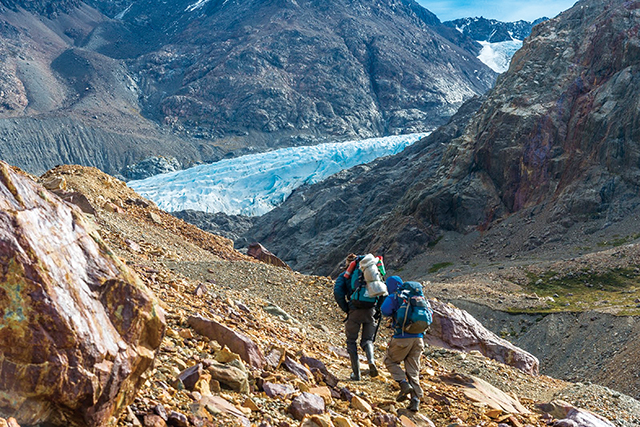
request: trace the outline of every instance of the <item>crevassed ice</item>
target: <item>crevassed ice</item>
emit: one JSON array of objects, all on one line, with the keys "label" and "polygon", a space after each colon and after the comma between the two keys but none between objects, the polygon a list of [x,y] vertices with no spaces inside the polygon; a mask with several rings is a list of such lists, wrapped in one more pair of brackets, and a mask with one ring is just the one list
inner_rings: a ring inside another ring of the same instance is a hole
[{"label": "crevassed ice", "polygon": [[262,215],[281,203],[299,186],[318,182],[342,170],[361,164],[370,162],[380,157],[398,153],[411,144],[428,135],[428,133],[417,133],[347,142],[322,144],[313,146],[293,147],[228,159],[211,164],[201,165],[185,170],[158,175],[143,180],[131,181],[127,184],[144,197],[153,201],[162,209],[170,212],[190,209],[212,213],[220,212],[250,216]]},{"label": "crevassed ice", "polygon": [[483,41],[478,41],[483,47],[478,57],[482,62],[497,72],[500,73],[507,71],[511,60],[516,51],[522,47],[523,42],[519,40],[512,40],[494,43]]}]

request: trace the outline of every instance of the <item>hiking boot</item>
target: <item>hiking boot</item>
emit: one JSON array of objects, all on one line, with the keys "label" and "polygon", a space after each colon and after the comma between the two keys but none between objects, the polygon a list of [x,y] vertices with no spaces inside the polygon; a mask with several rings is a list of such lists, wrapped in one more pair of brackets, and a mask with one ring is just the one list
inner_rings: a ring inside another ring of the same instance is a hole
[{"label": "hiking boot", "polygon": [[361,378],[360,373],[360,366],[359,359],[357,353],[355,354],[350,354],[350,358],[352,370],[352,372],[349,378],[353,381],[360,381]]},{"label": "hiking boot", "polygon": [[405,380],[404,380],[400,382],[399,383],[401,389],[397,397],[396,396],[396,401],[399,402],[405,401],[413,391],[413,389],[409,383]]},{"label": "hiking boot", "polygon": [[379,373],[376,366],[374,362],[370,362],[368,366],[369,366],[369,373],[370,377],[375,377],[379,375]]},{"label": "hiking boot", "polygon": [[414,412],[418,412],[419,410],[420,400],[419,398],[414,396],[414,397],[411,398],[411,401],[407,408],[410,411]]},{"label": "hiking boot", "polygon": [[375,364],[373,343],[367,343],[364,347],[365,354],[368,362],[369,369],[369,373],[370,377],[375,377],[379,375],[377,368]]}]

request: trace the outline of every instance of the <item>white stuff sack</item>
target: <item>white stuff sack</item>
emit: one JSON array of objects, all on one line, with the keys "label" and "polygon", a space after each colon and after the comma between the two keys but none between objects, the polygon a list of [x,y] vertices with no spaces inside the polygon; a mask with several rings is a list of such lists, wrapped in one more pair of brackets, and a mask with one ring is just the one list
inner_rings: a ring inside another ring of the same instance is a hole
[{"label": "white stuff sack", "polygon": [[363,273],[367,286],[367,293],[369,297],[383,296],[388,295],[388,291],[386,285],[382,280],[382,277],[377,266],[378,258],[373,256],[372,254],[368,254],[359,262],[359,268]]}]

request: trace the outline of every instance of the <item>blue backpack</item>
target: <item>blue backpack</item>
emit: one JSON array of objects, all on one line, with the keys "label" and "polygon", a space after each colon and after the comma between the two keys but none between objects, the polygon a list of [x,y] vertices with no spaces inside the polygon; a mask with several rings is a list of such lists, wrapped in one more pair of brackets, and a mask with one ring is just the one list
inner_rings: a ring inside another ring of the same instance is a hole
[{"label": "blue backpack", "polygon": [[350,297],[350,302],[354,308],[359,309],[374,308],[379,298],[375,297],[369,297],[367,293],[367,288],[363,273],[358,267],[351,275],[350,288],[351,292]]},{"label": "blue backpack", "polygon": [[402,284],[396,292],[396,296],[399,306],[395,316],[395,325],[402,333],[417,334],[423,333],[429,326],[432,322],[432,311],[429,303],[424,296],[421,283],[409,281]]}]

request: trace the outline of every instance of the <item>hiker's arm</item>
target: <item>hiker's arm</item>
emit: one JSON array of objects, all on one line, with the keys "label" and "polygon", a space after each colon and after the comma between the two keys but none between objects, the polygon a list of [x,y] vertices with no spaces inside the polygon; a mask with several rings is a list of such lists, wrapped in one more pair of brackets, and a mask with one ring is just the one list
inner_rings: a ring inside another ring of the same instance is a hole
[{"label": "hiker's arm", "polygon": [[343,312],[348,313],[349,311],[348,303],[346,299],[347,294],[345,288],[346,280],[342,274],[335,280],[334,291],[334,299]]},{"label": "hiker's arm", "polygon": [[387,316],[391,316],[396,308],[398,307],[395,307],[395,296],[393,295],[388,295],[384,300],[380,308],[382,315]]}]

